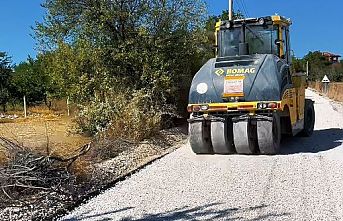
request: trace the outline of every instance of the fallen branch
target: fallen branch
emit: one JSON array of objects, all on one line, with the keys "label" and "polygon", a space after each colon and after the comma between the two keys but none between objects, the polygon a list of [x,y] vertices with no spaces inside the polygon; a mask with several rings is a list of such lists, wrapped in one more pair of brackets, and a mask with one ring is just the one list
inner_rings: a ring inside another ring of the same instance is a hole
[{"label": "fallen branch", "polygon": [[47,156],[37,153],[35,153],[30,150],[3,137],[0,137],[0,147],[4,148],[8,154],[8,161],[6,165],[0,168],[0,187],[2,191],[0,191],[0,208],[13,207],[32,204],[33,202],[38,203],[36,198],[54,198],[55,201],[57,198],[65,203],[65,199],[73,200],[79,196],[78,190],[80,189],[76,182],[76,177],[69,172],[70,166],[80,157],[86,154],[91,148],[91,143],[83,146],[73,155],[69,157]]}]

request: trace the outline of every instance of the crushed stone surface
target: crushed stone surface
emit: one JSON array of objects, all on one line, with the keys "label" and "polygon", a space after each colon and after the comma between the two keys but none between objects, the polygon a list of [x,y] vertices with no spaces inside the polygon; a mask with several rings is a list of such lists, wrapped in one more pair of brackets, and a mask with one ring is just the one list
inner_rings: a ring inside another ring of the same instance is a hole
[{"label": "crushed stone surface", "polygon": [[146,167],[120,183],[82,205],[61,220],[111,220],[132,221],[155,220],[242,220],[246,221],[261,220],[343,220],[343,107],[339,104],[331,105],[331,101],[308,90],[306,96],[315,100],[316,118],[315,134],[309,138],[294,137],[282,141],[282,154],[275,156],[242,156],[238,155],[224,156],[198,156],[192,153],[190,146],[186,144],[176,151]]}]

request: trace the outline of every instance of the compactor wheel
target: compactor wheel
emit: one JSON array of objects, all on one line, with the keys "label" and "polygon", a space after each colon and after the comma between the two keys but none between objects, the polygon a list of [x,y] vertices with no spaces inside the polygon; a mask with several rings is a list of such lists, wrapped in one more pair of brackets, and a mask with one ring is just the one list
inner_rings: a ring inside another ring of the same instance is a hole
[{"label": "compactor wheel", "polygon": [[258,143],[259,149],[261,154],[272,155],[276,154],[280,151],[281,131],[280,117],[277,113],[273,113],[273,117],[267,117],[262,119],[258,119],[257,124],[257,131]]},{"label": "compactor wheel", "polygon": [[234,120],[233,127],[234,143],[236,150],[237,154],[252,154],[256,153],[256,144],[255,146],[256,141],[253,139],[254,129],[253,125],[250,124],[249,119],[246,119],[242,120]]},{"label": "compactor wheel", "polygon": [[211,139],[214,153],[217,154],[231,154],[235,153],[235,151],[233,143],[233,139],[232,120],[229,118],[226,118],[215,120],[211,122]]},{"label": "compactor wheel", "polygon": [[305,101],[304,124],[304,128],[300,135],[305,137],[309,137],[313,134],[315,121],[315,112],[313,102],[312,100],[306,99]]},{"label": "compactor wheel", "polygon": [[210,137],[210,130],[209,126],[206,121],[196,121],[189,123],[190,143],[192,149],[194,153],[199,154],[212,154],[213,152]]}]

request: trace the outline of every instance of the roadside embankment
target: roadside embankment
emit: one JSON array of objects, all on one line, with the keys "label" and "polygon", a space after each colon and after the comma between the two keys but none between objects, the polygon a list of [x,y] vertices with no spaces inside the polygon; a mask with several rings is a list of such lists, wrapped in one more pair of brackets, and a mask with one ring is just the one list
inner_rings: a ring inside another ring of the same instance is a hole
[{"label": "roadside embankment", "polygon": [[338,82],[330,83],[328,89],[327,94],[325,94],[323,84],[320,82],[310,82],[309,84],[310,88],[311,88],[322,94],[324,94],[331,99],[336,101],[343,102],[343,82]]},{"label": "roadside embankment", "polygon": [[153,137],[144,140],[140,142],[133,142],[126,140],[118,140],[114,141],[106,139],[91,142],[78,150],[75,155],[67,156],[54,156],[54,152],[46,156],[35,149],[18,144],[5,137],[0,136],[0,155],[2,150],[5,156],[3,165],[0,165],[0,189],[0,220],[53,220],[62,215],[103,191],[111,187],[121,180],[148,164],[172,152],[187,142],[187,128],[182,126],[163,130]]}]

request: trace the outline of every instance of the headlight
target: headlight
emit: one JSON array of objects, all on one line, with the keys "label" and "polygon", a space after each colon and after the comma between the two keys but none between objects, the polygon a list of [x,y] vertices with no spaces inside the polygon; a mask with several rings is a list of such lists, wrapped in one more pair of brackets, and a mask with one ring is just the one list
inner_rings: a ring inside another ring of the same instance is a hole
[{"label": "headlight", "polygon": [[200,94],[205,94],[208,90],[208,85],[205,83],[201,83],[197,85],[197,92]]},{"label": "headlight", "polygon": [[209,108],[209,106],[207,105],[201,105],[201,110],[203,111],[207,111]]}]

